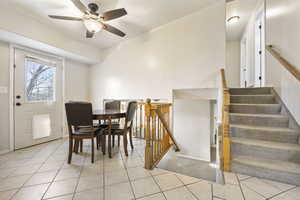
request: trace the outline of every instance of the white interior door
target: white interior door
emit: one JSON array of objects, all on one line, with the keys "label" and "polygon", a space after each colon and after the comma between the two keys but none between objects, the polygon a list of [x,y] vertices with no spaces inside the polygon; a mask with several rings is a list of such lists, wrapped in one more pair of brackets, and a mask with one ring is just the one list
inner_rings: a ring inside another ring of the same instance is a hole
[{"label": "white interior door", "polygon": [[249,70],[247,64],[247,38],[245,38],[241,40],[241,55],[240,78],[240,86],[241,88],[245,88],[248,87],[249,79]]},{"label": "white interior door", "polygon": [[257,18],[255,26],[255,75],[254,73],[255,79],[255,87],[263,87],[263,82],[264,76],[263,78],[264,62],[265,49],[264,40],[264,16],[262,12]]},{"label": "white interior door", "polygon": [[63,73],[61,60],[55,58],[37,54],[19,49],[15,49],[15,59],[14,96],[15,100],[14,101],[14,133],[15,149],[18,149],[53,140],[62,137],[63,127],[62,111],[63,107],[62,94],[62,81]]}]

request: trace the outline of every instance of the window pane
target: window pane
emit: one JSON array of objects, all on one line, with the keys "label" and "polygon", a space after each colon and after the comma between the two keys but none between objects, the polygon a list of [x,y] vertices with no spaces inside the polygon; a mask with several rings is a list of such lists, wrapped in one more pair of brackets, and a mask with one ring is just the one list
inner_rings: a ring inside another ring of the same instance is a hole
[{"label": "window pane", "polygon": [[32,102],[54,101],[55,101],[55,83],[56,67],[51,66],[44,64],[39,63],[35,61],[29,59],[25,61],[25,83],[26,89],[25,87],[27,101]]}]

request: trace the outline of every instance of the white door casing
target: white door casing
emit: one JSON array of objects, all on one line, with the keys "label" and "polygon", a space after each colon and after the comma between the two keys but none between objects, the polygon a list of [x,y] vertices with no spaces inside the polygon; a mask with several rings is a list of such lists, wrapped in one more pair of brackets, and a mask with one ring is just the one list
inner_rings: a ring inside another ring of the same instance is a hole
[{"label": "white door casing", "polygon": [[49,141],[62,137],[63,127],[62,104],[63,106],[63,61],[60,59],[31,52],[15,48],[14,62],[15,66],[14,75],[14,149],[18,149]]},{"label": "white door casing", "polygon": [[255,81],[254,86],[257,87],[262,87],[264,86],[265,78],[264,74],[265,64],[265,30],[265,21],[264,12],[260,12],[257,17],[255,24],[255,64],[254,77]]},{"label": "white door casing", "polygon": [[249,83],[249,68],[247,64],[247,39],[246,37],[241,40],[241,54],[240,77],[240,87],[243,88],[248,87]]}]

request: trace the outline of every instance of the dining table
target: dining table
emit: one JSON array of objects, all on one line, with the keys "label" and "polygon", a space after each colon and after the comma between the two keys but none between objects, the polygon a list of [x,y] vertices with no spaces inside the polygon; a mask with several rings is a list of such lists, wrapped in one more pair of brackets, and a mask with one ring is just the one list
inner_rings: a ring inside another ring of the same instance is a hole
[{"label": "dining table", "polygon": [[112,120],[117,119],[125,118],[126,116],[126,111],[110,109],[108,110],[102,109],[98,109],[93,111],[93,119],[96,120],[103,120],[107,122],[108,122],[108,150],[109,158],[112,158],[112,141],[111,134]]}]

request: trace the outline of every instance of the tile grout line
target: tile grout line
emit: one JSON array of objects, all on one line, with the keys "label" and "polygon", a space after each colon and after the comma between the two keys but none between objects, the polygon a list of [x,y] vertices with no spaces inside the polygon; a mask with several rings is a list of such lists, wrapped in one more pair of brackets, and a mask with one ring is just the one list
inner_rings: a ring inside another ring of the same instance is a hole
[{"label": "tile grout line", "polygon": [[[63,163],[57,171],[54,177],[45,191],[41,199],[44,199],[44,197],[48,191],[50,187],[53,183],[54,181],[55,183],[55,179],[60,171],[61,171],[64,164],[67,159],[65,159]],[[60,147],[57,147],[57,149],[51,153],[52,154],[48,157],[47,161],[50,157],[51,156],[65,143],[65,141],[58,146]]]},{"label": "tile grout line", "polygon": [[[126,172],[130,185],[133,195],[135,200],[137,199],[133,189],[132,183],[130,179],[127,166],[125,164],[123,156],[121,152],[120,152],[121,154],[120,153],[122,161],[125,168]],[[120,151],[120,149],[118,150]]]},{"label": "tile grout line", "polygon": [[187,186],[188,185],[184,183],[179,177],[176,173],[174,174],[177,178],[183,185],[183,187],[187,189],[189,193],[190,192],[192,195],[193,196],[198,200],[200,200],[192,191],[191,192]]},{"label": "tile grout line", "polygon": [[[251,188],[246,185],[244,186],[246,187],[250,190],[263,198],[267,199],[268,198],[258,192]],[[257,178],[255,177],[250,177],[252,178],[248,178],[247,180],[253,178]],[[243,181],[242,180],[242,182],[243,182]]]},{"label": "tile grout line", "polygon": [[275,198],[273,197],[275,197],[290,191],[295,189],[299,186],[295,186],[287,190],[281,192],[268,198],[265,199],[268,200]]},{"label": "tile grout line", "polygon": [[[160,186],[155,179],[155,177],[151,172],[150,174],[151,176],[154,181],[160,190],[161,192],[159,193],[163,193],[162,194],[166,200],[167,200],[167,198],[165,194],[164,193],[164,192]],[[152,170],[155,168],[156,168],[155,166]]]},{"label": "tile grout line", "polygon": [[[259,178],[261,179],[258,180],[260,180],[264,183],[271,186],[283,191],[280,192],[283,192],[288,191],[292,188],[296,188],[297,186],[296,185],[286,184],[292,186],[291,188],[284,190],[281,189],[277,186],[271,183],[266,182],[266,179]],[[272,181],[271,179],[270,181]],[[283,184],[285,184],[284,182]]]},{"label": "tile grout line", "polygon": [[[246,200],[244,192],[241,186],[240,180],[239,180],[237,175],[235,172],[234,175],[236,179],[238,182],[239,187],[242,194],[244,200]],[[225,179],[225,181],[226,181],[226,180]],[[226,182],[225,183],[226,185]]]},{"label": "tile grout line", "polygon": [[[57,146],[53,152],[51,153],[50,154],[44,162],[42,162],[41,166],[24,182],[20,188],[18,188],[18,189],[12,196],[9,200],[10,200],[22,189],[27,187],[24,187],[24,186],[38,171],[42,166],[57,150],[60,146],[62,144],[58,145]],[[46,183],[49,184],[43,195],[41,199],[42,199],[44,195],[50,186],[51,185],[51,181],[50,183]],[[42,151],[42,147],[40,150],[41,151],[36,152],[36,154]],[[36,184],[39,185],[43,185],[41,184]]]},{"label": "tile grout line", "polygon": [[[105,200],[105,160],[106,160],[104,156],[106,155],[103,155],[102,171],[103,187],[102,185],[103,189],[103,200]],[[102,149],[102,146],[101,147]]]},{"label": "tile grout line", "polygon": [[82,164],[80,168],[80,172],[78,178],[77,183],[74,190],[72,198],[72,200],[74,200],[76,193],[79,183],[82,173],[85,163],[85,162],[87,159],[87,158],[84,154],[84,159]]},{"label": "tile grout line", "polygon": [[213,200],[214,198],[213,185],[212,183],[211,185],[211,199]]}]

